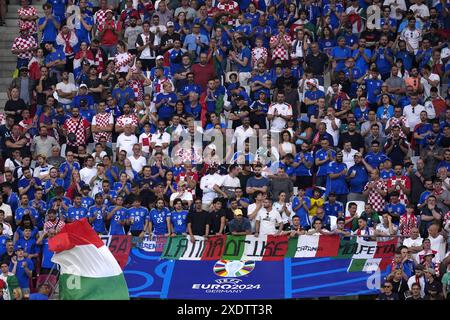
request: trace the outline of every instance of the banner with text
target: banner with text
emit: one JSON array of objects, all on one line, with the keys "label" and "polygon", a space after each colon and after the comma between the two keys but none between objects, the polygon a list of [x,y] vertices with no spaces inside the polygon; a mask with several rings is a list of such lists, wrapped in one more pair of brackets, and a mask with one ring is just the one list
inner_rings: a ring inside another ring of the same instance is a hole
[{"label": "banner with text", "polygon": [[397,237],[385,242],[373,241],[367,241],[360,237],[342,238],[338,235],[302,235],[296,238],[290,238],[284,235],[256,237],[252,235],[246,236],[223,236],[204,237],[196,236],[192,240],[187,236],[168,237],[161,255],[161,259],[180,260],[241,260],[264,261],[275,261],[287,258],[304,258],[321,257],[348,258],[360,260],[369,260],[376,259],[380,261],[391,258],[394,254],[397,244]]}]

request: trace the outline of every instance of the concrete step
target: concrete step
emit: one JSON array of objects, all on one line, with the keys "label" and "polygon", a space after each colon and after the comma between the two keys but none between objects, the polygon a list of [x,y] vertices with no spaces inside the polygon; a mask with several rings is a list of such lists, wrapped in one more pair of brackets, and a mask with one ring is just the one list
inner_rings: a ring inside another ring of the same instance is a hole
[{"label": "concrete step", "polygon": [[9,62],[10,66],[6,67],[5,64],[0,70],[0,78],[11,78],[15,69],[16,66],[14,64],[10,63]]},{"label": "concrete step", "polygon": [[2,65],[6,63],[13,63],[17,62],[17,56],[10,54],[12,55],[0,57],[0,65]]},{"label": "concrete step", "polygon": [[7,87],[11,84],[12,78],[12,76],[8,77],[10,78],[0,78],[0,87],[6,88]]}]

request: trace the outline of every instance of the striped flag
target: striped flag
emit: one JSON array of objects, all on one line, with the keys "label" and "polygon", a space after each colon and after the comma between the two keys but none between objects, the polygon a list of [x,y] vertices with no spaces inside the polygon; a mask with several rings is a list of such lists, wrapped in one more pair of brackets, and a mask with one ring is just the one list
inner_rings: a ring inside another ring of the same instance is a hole
[{"label": "striped flag", "polygon": [[49,249],[55,253],[52,258],[52,262],[59,264],[61,268],[61,275],[59,280],[60,292],[60,296],[62,300],[129,300],[128,290],[122,270],[113,255],[89,224],[85,218],[65,225],[60,232],[49,240]]}]

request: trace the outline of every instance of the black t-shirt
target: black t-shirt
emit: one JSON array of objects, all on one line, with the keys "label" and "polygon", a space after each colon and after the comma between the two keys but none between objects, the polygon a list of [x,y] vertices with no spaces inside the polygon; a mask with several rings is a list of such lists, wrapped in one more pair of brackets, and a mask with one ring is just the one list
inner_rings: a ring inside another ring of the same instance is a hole
[{"label": "black t-shirt", "polygon": [[213,235],[219,232],[221,223],[221,219],[222,217],[226,217],[226,214],[225,209],[222,209],[218,211],[212,211],[210,214],[210,234]]},{"label": "black t-shirt", "polygon": [[[247,106],[245,106],[241,108],[240,109],[237,105],[232,108],[231,112],[238,116],[242,112],[246,112],[244,111],[250,112],[250,108]],[[236,129],[238,127],[242,125],[242,123],[241,119],[237,120],[233,120],[232,123],[232,129]]]},{"label": "black t-shirt", "polygon": [[13,111],[15,112],[14,116],[15,124],[19,123],[22,119],[21,112],[24,110],[28,110],[29,108],[27,104],[25,103],[23,99],[19,98],[18,100],[8,100],[5,105],[5,111]]},{"label": "black t-shirt", "polygon": [[199,212],[195,211],[190,211],[188,214],[187,219],[187,223],[191,223],[191,227],[192,231],[193,234],[199,236],[204,236],[206,231],[206,227],[210,222],[210,214],[203,210]]},{"label": "black t-shirt", "polygon": [[359,133],[356,133],[352,135],[347,132],[341,134],[341,138],[339,140],[339,147],[342,149],[344,143],[350,141],[352,146],[352,149],[359,151],[359,148],[363,148],[364,146],[364,141],[362,137]]},{"label": "black t-shirt", "polygon": [[284,90],[285,86],[291,86],[289,87],[294,88],[297,86],[297,82],[296,78],[291,75],[292,76],[287,77],[283,76],[284,77],[279,77],[276,81],[275,85],[278,90]]},{"label": "black t-shirt", "polygon": [[[166,33],[161,38],[161,43],[160,41],[161,47],[167,46],[165,45],[169,44],[173,44],[175,40],[180,40],[180,34],[176,33],[174,33],[171,35],[170,35]],[[160,54],[164,54],[167,50],[165,51],[161,50]]]},{"label": "black t-shirt", "polygon": [[328,62],[328,56],[325,54],[321,52],[316,56],[315,57],[312,53],[306,56],[305,61],[307,65],[311,70],[314,76],[315,75],[321,75],[324,73],[326,65]]},{"label": "black t-shirt", "polygon": [[[57,87],[56,86],[57,82],[56,78],[52,77],[48,77],[48,78],[42,81],[43,91],[42,93],[37,93],[37,104],[39,105],[43,105],[46,103],[46,99],[47,97],[44,92],[45,91],[49,90],[53,86]],[[36,84],[37,87],[39,85],[39,81],[37,81]]]},{"label": "black t-shirt", "polygon": [[[104,82],[99,78],[98,77],[93,80],[89,78],[84,82],[87,86],[89,89],[94,88],[98,88]],[[95,103],[99,103],[101,100],[101,93],[93,92],[92,91],[92,95]]]}]

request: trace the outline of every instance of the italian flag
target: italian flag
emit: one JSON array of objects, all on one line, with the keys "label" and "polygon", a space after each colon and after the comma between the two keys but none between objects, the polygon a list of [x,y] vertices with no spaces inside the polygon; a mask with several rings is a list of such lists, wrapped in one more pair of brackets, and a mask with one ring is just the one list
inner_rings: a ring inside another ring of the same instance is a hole
[{"label": "italian flag", "polygon": [[60,276],[59,280],[60,296],[61,300],[129,300],[128,290],[122,270],[112,254],[95,232],[85,218],[84,219],[65,225],[61,231],[55,236],[49,240],[49,249],[55,253],[51,261],[60,265]]},{"label": "italian flag", "polygon": [[[381,242],[366,241],[361,237],[354,237],[349,240],[342,240],[339,251],[338,258],[350,258],[352,259],[346,272],[374,272],[378,270],[385,270],[392,258],[393,252],[397,244],[397,239],[395,238],[389,241]],[[349,248],[353,248],[353,254],[349,254]]]}]

